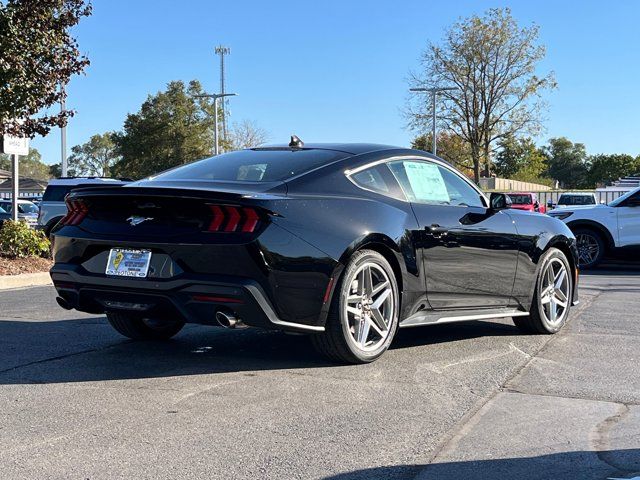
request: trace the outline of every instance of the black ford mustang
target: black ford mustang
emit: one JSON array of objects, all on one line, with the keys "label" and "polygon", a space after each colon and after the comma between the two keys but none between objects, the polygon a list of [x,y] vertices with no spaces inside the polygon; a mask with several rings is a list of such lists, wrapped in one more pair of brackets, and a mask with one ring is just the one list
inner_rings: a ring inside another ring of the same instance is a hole
[{"label": "black ford mustang", "polygon": [[509,201],[504,194],[493,194],[490,200],[451,165],[425,152],[370,144],[304,145],[295,138],[289,146],[257,148],[234,152],[192,163],[116,189],[103,187],[76,190],[67,197],[69,213],[54,231],[54,266],[51,273],[61,307],[93,313],[104,313],[117,332],[134,339],[166,339],[176,334],[187,322],[233,327],[243,325],[310,333],[315,347],[334,360],[353,363],[373,361],[387,349],[398,328],[459,321],[511,317],[521,330],[553,334],[563,326],[577,297],[577,254],[574,236],[563,222],[546,216],[508,209]]}]

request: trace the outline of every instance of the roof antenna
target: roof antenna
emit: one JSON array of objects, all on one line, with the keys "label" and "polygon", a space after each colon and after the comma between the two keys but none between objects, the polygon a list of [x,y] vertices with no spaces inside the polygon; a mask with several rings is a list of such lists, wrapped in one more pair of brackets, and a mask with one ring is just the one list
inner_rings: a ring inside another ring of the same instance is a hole
[{"label": "roof antenna", "polygon": [[291,135],[291,140],[289,144],[289,147],[294,148],[300,148],[304,147],[304,143],[298,136],[294,135]]}]

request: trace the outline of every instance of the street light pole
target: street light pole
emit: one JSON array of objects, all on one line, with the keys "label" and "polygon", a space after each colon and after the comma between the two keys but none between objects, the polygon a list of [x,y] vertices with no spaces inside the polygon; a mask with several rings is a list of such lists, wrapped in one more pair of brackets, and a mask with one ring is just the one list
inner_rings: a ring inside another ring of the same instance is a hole
[{"label": "street light pole", "polygon": [[456,90],[456,87],[434,87],[430,88],[411,88],[410,91],[415,92],[428,92],[432,94],[432,151],[433,155],[437,155],[437,127],[436,106],[437,94],[444,91],[449,91]]},{"label": "street light pole", "polygon": [[[66,144],[66,125],[61,127],[61,177],[67,177],[67,171],[68,167],[67,163]],[[60,101],[61,113],[66,113],[66,104],[65,100],[64,93]]]},{"label": "street light pole", "polygon": [[215,156],[219,155],[219,140],[218,119],[218,107],[217,103],[218,99],[216,96],[213,100],[214,104],[214,154]]},{"label": "street light pole", "polygon": [[234,93],[221,93],[219,94],[204,94],[194,96],[197,98],[212,98],[214,103],[214,155],[218,156],[219,152],[219,139],[218,116],[218,99],[230,96],[238,96]]}]

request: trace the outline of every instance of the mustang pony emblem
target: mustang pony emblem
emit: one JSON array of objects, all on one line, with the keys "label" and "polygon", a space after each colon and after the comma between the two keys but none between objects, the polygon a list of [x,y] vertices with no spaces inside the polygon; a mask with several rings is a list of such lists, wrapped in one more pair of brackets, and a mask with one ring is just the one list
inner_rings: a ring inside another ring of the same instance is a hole
[{"label": "mustang pony emblem", "polygon": [[153,218],[152,217],[132,216],[126,219],[132,226],[136,226],[144,222],[149,220],[153,220]]}]

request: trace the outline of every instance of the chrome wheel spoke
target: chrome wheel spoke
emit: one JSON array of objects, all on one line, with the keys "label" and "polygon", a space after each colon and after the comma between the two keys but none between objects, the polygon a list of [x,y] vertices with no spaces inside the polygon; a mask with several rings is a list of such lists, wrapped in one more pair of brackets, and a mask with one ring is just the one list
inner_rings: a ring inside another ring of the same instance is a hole
[{"label": "chrome wheel spoke", "polygon": [[372,276],[371,267],[366,267],[363,271],[364,284],[363,287],[363,293],[367,295],[371,296],[373,291],[373,283]]},{"label": "chrome wheel spoke", "polygon": [[362,313],[361,309],[354,307],[347,306],[347,312],[350,313],[354,314],[355,316],[360,317]]},{"label": "chrome wheel spoke", "polygon": [[378,310],[386,300],[388,297],[392,292],[390,288],[385,290],[384,290],[372,304],[371,307],[372,310]]},{"label": "chrome wheel spoke", "polygon": [[[390,285],[388,281],[384,281],[374,287],[372,291],[371,296],[372,298],[377,295],[377,294],[390,287]],[[389,291],[390,293],[390,288]]]},{"label": "chrome wheel spoke", "polygon": [[359,303],[362,301],[362,297],[363,296],[355,294],[357,295],[351,295],[346,298],[348,304]]},{"label": "chrome wheel spoke", "polygon": [[372,321],[369,322],[370,326],[378,335],[382,337],[386,336],[387,331],[387,327],[383,328],[379,327],[375,318],[375,316],[372,316]]},{"label": "chrome wheel spoke", "polygon": [[380,311],[376,308],[372,308],[371,312],[371,316],[374,324],[375,323],[376,324],[378,331],[381,335],[386,331],[388,327],[386,322],[383,316]]},{"label": "chrome wheel spoke", "polygon": [[358,344],[362,347],[366,346],[370,328],[371,323],[369,319],[365,316],[358,323],[359,327],[357,335],[357,340]]},{"label": "chrome wheel spoke", "polygon": [[566,294],[560,289],[556,289],[555,292],[555,296],[558,301],[561,302],[565,303],[566,304],[561,306],[566,306],[567,298]]}]

